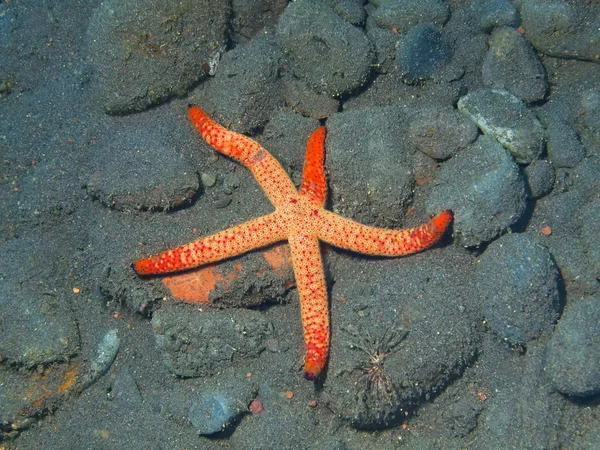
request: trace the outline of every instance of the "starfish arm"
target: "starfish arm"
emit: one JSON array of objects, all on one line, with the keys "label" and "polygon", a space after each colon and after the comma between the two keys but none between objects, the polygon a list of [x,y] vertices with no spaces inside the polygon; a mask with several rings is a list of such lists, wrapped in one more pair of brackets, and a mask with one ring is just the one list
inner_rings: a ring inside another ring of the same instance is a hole
[{"label": "starfish arm", "polygon": [[417,227],[398,230],[391,230],[372,227],[364,225],[323,209],[318,213],[321,217],[318,235],[321,240],[334,246],[364,254],[383,256],[400,256],[418,252],[430,247],[440,239],[452,221],[453,215],[450,210],[443,211],[426,223]]},{"label": "starfish arm", "polygon": [[137,260],[133,265],[135,272],[140,275],[151,275],[179,271],[237,256],[252,250],[283,240],[287,239],[287,225],[278,212],[274,212],[209,236],[204,237],[187,244],[158,254],[153,256]]},{"label": "starfish arm", "polygon": [[226,129],[212,119],[198,106],[189,106],[188,115],[195,128],[207,143],[219,152],[232,158],[239,162],[249,169],[271,202],[276,208],[285,204],[290,197],[297,195],[296,189],[288,175],[281,165],[268,151],[255,141],[239,133]]},{"label": "starfish arm", "polygon": [[297,288],[300,301],[306,353],[305,358],[305,378],[312,380],[318,376],[324,367],[327,359],[329,346],[329,323],[328,300],[325,280],[318,239],[314,236],[303,234],[294,234],[289,237],[289,241]]},{"label": "starfish arm", "polygon": [[327,187],[324,166],[324,160],[325,154],[324,145],[326,133],[326,128],[323,126],[314,131],[309,138],[307,144],[305,162],[303,173],[302,184],[300,190],[300,194],[306,196],[319,206],[324,206],[327,195]]}]

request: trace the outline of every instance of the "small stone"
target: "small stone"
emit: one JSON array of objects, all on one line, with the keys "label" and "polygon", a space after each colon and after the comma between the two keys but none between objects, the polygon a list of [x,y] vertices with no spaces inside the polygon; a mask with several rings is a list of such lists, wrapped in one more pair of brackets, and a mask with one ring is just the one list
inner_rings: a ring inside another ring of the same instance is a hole
[{"label": "small stone", "polygon": [[189,409],[188,417],[190,422],[196,429],[199,435],[213,435],[224,431],[231,427],[235,426],[237,420],[244,411],[240,403],[227,392],[219,391],[207,391],[200,394],[192,403]]},{"label": "small stone", "polygon": [[215,208],[220,209],[226,208],[230,204],[232,200],[231,197],[227,197],[223,196],[216,200],[213,205]]},{"label": "small stone", "polygon": [[116,357],[120,344],[120,339],[118,335],[118,331],[115,328],[111,330],[107,331],[102,340],[98,345],[96,358],[92,361],[91,368],[91,379],[94,380],[98,378],[107,372]]},{"label": "small stone", "polygon": [[201,173],[201,179],[203,186],[208,187],[213,187],[216,183],[216,177],[214,174],[204,173],[205,172]]},{"label": "small stone", "polygon": [[528,166],[526,167],[524,171],[529,187],[532,198],[536,199],[544,196],[551,192],[555,182],[555,173],[554,166],[546,160],[538,160],[533,162]]}]

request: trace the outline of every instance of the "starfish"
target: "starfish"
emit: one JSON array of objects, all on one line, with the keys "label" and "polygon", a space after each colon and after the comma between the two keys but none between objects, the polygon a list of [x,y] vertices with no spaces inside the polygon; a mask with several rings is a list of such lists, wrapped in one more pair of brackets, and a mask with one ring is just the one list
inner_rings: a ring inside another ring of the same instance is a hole
[{"label": "starfish", "polygon": [[326,127],[322,126],[314,131],[308,139],[301,186],[298,191],[281,164],[261,145],[248,137],[225,128],[210,118],[200,107],[189,105],[188,114],[192,123],[204,140],[217,151],[234,159],[249,169],[274,207],[274,212],[153,256],[137,260],[132,266],[138,275],[154,275],[184,270],[233,257],[287,239],[291,250],[292,261],[301,308],[305,347],[305,379],[314,380],[322,372],[328,357],[330,333],[327,291],[319,241],[358,253],[391,257],[415,253],[430,247],[440,239],[452,221],[453,216],[450,210],[443,211],[426,223],[414,228],[396,230],[371,227],[340,216],[324,208],[327,195],[327,186],[324,167]]}]

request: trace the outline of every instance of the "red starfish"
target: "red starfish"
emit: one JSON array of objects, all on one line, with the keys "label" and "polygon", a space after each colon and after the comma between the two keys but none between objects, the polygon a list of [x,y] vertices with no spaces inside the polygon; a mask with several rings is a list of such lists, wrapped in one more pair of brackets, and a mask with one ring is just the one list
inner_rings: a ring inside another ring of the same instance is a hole
[{"label": "red starfish", "polygon": [[249,169],[275,208],[274,212],[171,250],[135,262],[133,268],[140,275],[159,274],[183,270],[233,257],[279,241],[288,240],[291,250],[292,260],[300,302],[306,352],[305,359],[305,377],[311,380],[319,375],[327,360],[330,337],[327,292],[319,244],[320,240],[332,245],[359,253],[392,257],[414,253],[428,248],[441,238],[452,220],[452,212],[448,210],[440,213],[424,225],[409,229],[393,230],[370,227],[342,217],[324,209],[327,193],[324,165],[324,145],[326,130],[323,126],[314,131],[308,140],[301,189],[297,190],[282,166],[266,149],[246,136],[226,129],[214,121],[199,106],[190,106],[188,112],[190,120],[206,142],[218,151],[240,162]]}]

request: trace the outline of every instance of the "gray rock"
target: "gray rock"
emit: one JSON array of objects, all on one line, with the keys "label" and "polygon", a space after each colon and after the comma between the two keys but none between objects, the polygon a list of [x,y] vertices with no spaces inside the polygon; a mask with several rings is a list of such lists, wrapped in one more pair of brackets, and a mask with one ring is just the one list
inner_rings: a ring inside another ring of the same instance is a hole
[{"label": "gray rock", "polygon": [[585,240],[582,235],[583,221],[582,217],[587,203],[586,197],[580,188],[544,197],[537,202],[536,207],[528,224],[527,231],[538,236],[545,225],[551,229],[551,234],[543,237],[543,243],[551,252],[565,280],[565,286],[568,293],[577,293],[577,295],[590,295],[597,291],[600,287],[594,265],[590,259],[589,250]]},{"label": "gray rock", "polygon": [[600,393],[600,354],[598,350],[600,346],[600,297],[589,297],[577,301],[567,307],[560,321],[557,326],[550,345],[546,369],[553,385],[559,392],[572,396],[583,397],[589,397]]},{"label": "gray rock", "polygon": [[520,11],[522,25],[526,32],[527,37],[537,50],[552,56],[582,59],[597,62],[600,56],[598,49],[600,45],[600,4],[593,2],[566,2],[559,0],[525,0],[521,5]]},{"label": "gray rock", "polygon": [[440,26],[444,24],[448,18],[449,14],[449,10],[447,4],[442,0],[369,0],[378,7],[372,14],[378,26],[384,28],[391,30],[395,29],[399,34],[405,34],[416,25],[431,23]]},{"label": "gray rock", "polygon": [[600,199],[597,199],[584,206],[582,214],[582,228],[584,241],[587,247],[587,253],[594,267],[596,276],[600,280]]},{"label": "gray rock", "polygon": [[129,370],[125,367],[120,367],[116,372],[115,378],[112,384],[112,388],[110,392],[110,398],[119,404],[123,409],[135,409],[139,408],[143,401],[142,396],[135,380]]},{"label": "gray rock", "polygon": [[[336,281],[332,291],[332,317],[337,318],[333,327],[327,394],[336,399],[330,406],[355,428],[366,429],[390,428],[405,420],[405,412],[412,412],[459,376],[474,356],[481,324],[479,313],[479,295],[468,283],[467,273],[472,261],[471,256],[464,250],[450,247],[432,250],[405,258],[375,260],[355,259],[344,261],[344,270],[334,270]],[[349,299],[349,304],[341,303],[340,299]]]},{"label": "gray rock", "polygon": [[224,54],[219,64],[214,78],[208,87],[209,102],[213,105],[212,109],[216,120],[229,126],[236,131],[246,133],[263,126],[269,119],[272,111],[283,104],[283,96],[278,82],[279,70],[282,54],[270,35],[266,35],[245,46],[240,46]]},{"label": "gray rock", "polygon": [[95,358],[91,362],[91,379],[92,381],[98,378],[107,372],[114,361],[118,352],[120,345],[120,339],[118,335],[118,331],[115,329],[107,331],[98,345]]},{"label": "gray rock", "polygon": [[34,238],[26,237],[9,240],[0,244],[0,302],[0,359],[11,365],[17,365],[29,368],[40,365],[67,361],[78,353],[80,342],[79,328],[72,309],[73,293],[65,284],[67,266],[64,255],[74,251],[60,234],[45,232]]},{"label": "gray rock", "polygon": [[482,72],[483,81],[486,87],[507,89],[514,95],[525,102],[534,102],[544,98],[548,87],[545,69],[531,46],[518,31],[513,28],[504,27],[494,29],[491,35],[489,43],[489,49],[483,61]]},{"label": "gray rock", "polygon": [[366,23],[366,32],[368,37],[375,47],[376,59],[374,64],[374,68],[377,72],[384,73],[390,73],[396,71],[395,62],[396,46],[401,36],[392,32],[391,30],[378,27],[372,16],[368,16]]},{"label": "gray rock", "polygon": [[246,310],[217,311],[209,309],[202,311],[195,311],[192,315],[186,308],[164,307],[154,313],[152,321],[157,348],[162,352],[164,362],[170,371],[177,375],[186,377],[207,376],[240,360],[257,357],[265,348],[265,342],[272,334],[272,324],[258,312]]},{"label": "gray rock", "polygon": [[467,246],[476,246],[493,239],[517,222],[525,211],[527,196],[524,179],[519,169],[508,151],[490,136],[480,136],[475,142],[443,165],[437,178],[437,183],[433,188],[427,206],[427,212],[432,215],[447,208],[454,210],[454,237],[461,244]]},{"label": "gray rock", "polygon": [[[145,121],[138,124],[130,123],[127,128],[113,128],[90,157],[93,170],[87,185],[90,195],[107,207],[122,211],[166,211],[189,204],[200,193],[200,183],[194,167],[169,135],[164,133],[162,128],[151,121]],[[171,120],[163,120],[168,124]]]},{"label": "gray rock", "polygon": [[544,330],[549,331],[556,320],[560,309],[559,281],[560,275],[552,257],[548,250],[532,237],[525,234],[507,234],[490,244],[481,257],[476,271],[476,285],[494,285],[495,289],[484,292],[484,313],[489,326],[513,346],[526,346],[529,341],[537,339]]},{"label": "gray rock", "polygon": [[302,79],[315,90],[324,91],[333,96],[338,96],[356,89],[363,85],[368,79],[374,59],[374,52],[371,44],[364,32],[344,20],[323,3],[312,0],[297,0],[289,5],[281,16],[277,28],[277,37],[293,74]]},{"label": "gray rock", "polygon": [[514,27],[518,26],[519,20],[519,15],[517,10],[513,4],[508,0],[473,0],[470,4],[470,8],[482,31],[490,31],[494,28],[499,27]]},{"label": "gray rock", "polygon": [[219,0],[205,0],[198,4],[193,2],[167,1],[157,3],[151,0],[138,0],[126,2],[109,0],[99,4],[91,18],[87,34],[92,61],[98,72],[100,85],[98,95],[105,111],[112,114],[125,114],[142,110],[165,101],[170,97],[183,95],[199,81],[207,75],[225,44],[226,32],[230,10],[228,4]]},{"label": "gray rock", "polygon": [[553,165],[546,160],[535,160],[524,169],[525,176],[529,187],[530,193],[532,198],[537,199],[546,195],[551,192],[555,182],[555,170]]},{"label": "gray rock", "polygon": [[244,384],[232,385],[223,386],[216,390],[207,390],[200,393],[193,399],[188,414],[188,418],[190,422],[196,429],[199,435],[209,436],[224,432],[231,432],[238,422],[243,414],[248,412],[248,405],[257,393],[256,387],[252,387]]},{"label": "gray rock", "polygon": [[396,225],[404,216],[403,212],[412,196],[414,177],[412,170],[414,151],[404,139],[407,132],[406,117],[399,107],[374,107],[334,114],[327,122],[328,130],[326,164],[330,174],[329,181],[334,211],[367,224],[390,227]]},{"label": "gray rock", "polygon": [[288,4],[288,0],[231,0],[232,16],[230,22],[231,29],[230,37],[233,42],[240,43],[248,42],[252,37],[256,36],[266,29],[269,30],[275,26],[280,15]]},{"label": "gray rock", "polygon": [[353,25],[361,26],[365,22],[366,16],[366,12],[363,6],[364,0],[326,0],[326,2],[331,8],[336,13],[345,20]]},{"label": "gray rock", "polygon": [[413,145],[423,153],[432,158],[439,160],[444,160],[454,155],[471,143],[477,138],[478,132],[476,125],[470,120],[453,108],[449,107],[444,108],[432,107],[423,109],[411,116],[408,135]]},{"label": "gray rock", "polygon": [[313,131],[317,129],[320,125],[318,121],[290,111],[281,111],[275,113],[271,121],[266,125],[262,135],[261,144],[271,152],[274,156],[291,175],[293,180],[299,185],[305,160],[306,142]]},{"label": "gray rock", "polygon": [[581,93],[580,100],[580,110],[581,110],[584,123],[595,133],[600,133],[600,89],[590,89],[592,90],[587,90]]},{"label": "gray rock", "polygon": [[[478,440],[478,446],[483,449],[546,449],[553,448],[556,441],[556,411],[564,406],[564,402],[554,394],[553,390],[547,381],[544,366],[546,354],[546,346],[541,343],[532,342],[525,353],[518,359],[518,363],[510,356],[496,347],[492,351],[498,354],[491,356],[492,360],[482,357],[494,368],[483,375],[483,382],[494,384],[493,398],[488,397],[485,407],[485,411],[478,419],[478,426],[484,425],[485,429]],[[489,388],[487,392],[491,395]]]},{"label": "gray rock", "polygon": [[547,144],[546,148],[549,160],[558,168],[570,168],[575,167],[578,163],[582,161],[586,154],[586,151],[577,134],[569,125],[559,120],[553,120],[549,122],[546,132],[547,140]]},{"label": "gray rock", "polygon": [[339,110],[340,100],[332,97],[325,92],[316,92],[303,81],[291,76],[287,76],[283,81],[283,93],[286,105],[293,105],[295,110],[305,116],[317,119],[323,119],[328,117]]},{"label": "gray rock", "polygon": [[481,89],[472,92],[461,98],[458,103],[458,109],[471,118],[485,134],[491,135],[513,154],[517,162],[527,164],[538,158],[542,154],[544,140],[543,127],[534,114],[530,112],[520,100],[509,92],[502,89]]},{"label": "gray rock", "polygon": [[596,198],[600,189],[600,177],[598,177],[598,173],[600,173],[600,156],[589,156],[580,162],[575,168],[572,173],[573,185],[589,199]]},{"label": "gray rock", "polygon": [[444,66],[451,60],[453,54],[451,46],[440,28],[433,25],[417,25],[408,32],[398,43],[396,59],[396,66],[403,80],[408,83],[415,83],[430,78],[434,77],[435,73]]}]

